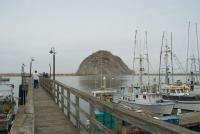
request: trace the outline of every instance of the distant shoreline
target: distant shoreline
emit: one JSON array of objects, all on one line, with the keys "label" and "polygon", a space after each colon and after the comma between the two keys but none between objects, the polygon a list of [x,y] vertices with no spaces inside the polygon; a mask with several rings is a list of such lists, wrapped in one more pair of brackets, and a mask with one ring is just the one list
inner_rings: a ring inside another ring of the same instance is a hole
[{"label": "distant shoreline", "polygon": [[[80,75],[81,74],[71,73],[57,73],[56,76],[83,76],[94,75],[94,74]],[[0,77],[8,77],[12,76],[13,77],[17,77],[21,76],[21,73],[0,73]],[[184,76],[188,74],[183,73],[177,73],[173,75],[176,76]],[[157,76],[160,74],[148,74],[151,76]],[[124,75],[133,75],[131,74],[121,74]],[[29,76],[29,73],[26,73],[26,76]],[[144,76],[147,76],[147,74],[144,74]],[[118,75],[120,74],[116,74],[116,77]],[[162,76],[166,74],[161,74]],[[138,75],[140,74],[136,74],[134,75]],[[115,74],[111,74],[114,75],[115,75]],[[188,75],[190,75],[189,73]]]},{"label": "distant shoreline", "polygon": [[[12,76],[13,77],[17,77],[21,76],[21,73],[0,73],[0,77],[7,77]],[[73,73],[60,73],[56,74],[56,76],[79,76],[77,74]],[[29,73],[24,74],[27,76],[29,76]],[[42,73],[41,72],[41,74],[42,74]]]}]

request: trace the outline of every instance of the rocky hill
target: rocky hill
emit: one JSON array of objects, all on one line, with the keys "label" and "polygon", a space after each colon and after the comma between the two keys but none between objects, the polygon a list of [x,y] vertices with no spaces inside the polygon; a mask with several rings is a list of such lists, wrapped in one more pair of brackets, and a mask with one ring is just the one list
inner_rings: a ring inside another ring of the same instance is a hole
[{"label": "rocky hill", "polygon": [[104,74],[130,74],[131,72],[131,71],[127,66],[122,60],[120,57],[114,55],[110,52],[102,50],[101,50],[92,54],[83,60],[78,69],[77,74],[79,75],[96,74],[101,74],[101,71]]}]

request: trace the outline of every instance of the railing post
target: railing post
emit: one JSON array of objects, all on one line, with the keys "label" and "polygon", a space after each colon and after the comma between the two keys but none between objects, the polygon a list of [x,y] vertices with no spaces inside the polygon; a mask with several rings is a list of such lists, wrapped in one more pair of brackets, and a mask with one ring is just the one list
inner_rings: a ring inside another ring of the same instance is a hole
[{"label": "railing post", "polygon": [[56,94],[56,84],[54,80],[53,82],[53,99],[55,102]]},{"label": "railing post", "polygon": [[56,102],[58,105],[59,107],[59,86],[60,85],[56,84]]},{"label": "railing post", "polygon": [[116,131],[113,133],[118,134],[122,134],[122,120],[117,118],[115,118],[115,127],[114,131]]},{"label": "railing post", "polygon": [[79,122],[80,118],[79,111],[79,98],[80,97],[76,96],[76,124],[77,128],[80,128],[80,123]]},{"label": "railing post", "polygon": [[62,85],[61,90],[61,108],[64,113],[64,89]]},{"label": "railing post", "polygon": [[70,100],[71,102],[70,97],[70,92],[68,88],[67,93],[67,116],[69,120],[70,118]]},{"label": "railing post", "polygon": [[94,130],[94,127],[92,119],[94,118],[94,112],[95,108],[92,102],[90,102],[90,120],[89,118],[90,123],[89,126],[90,134],[93,134]]},{"label": "railing post", "polygon": [[54,89],[54,83],[51,79],[50,84],[50,90],[52,98],[55,97],[53,95],[54,91],[53,87]]}]

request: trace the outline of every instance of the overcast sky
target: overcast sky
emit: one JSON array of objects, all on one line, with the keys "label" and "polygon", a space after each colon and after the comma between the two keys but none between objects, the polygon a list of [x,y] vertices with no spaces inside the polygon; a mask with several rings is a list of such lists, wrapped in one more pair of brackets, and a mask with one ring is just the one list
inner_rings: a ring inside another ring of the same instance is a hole
[{"label": "overcast sky", "polygon": [[134,39],[134,32],[137,28],[141,33],[138,40],[142,43],[144,39],[143,35],[144,31],[148,31],[148,43],[150,59],[153,66],[156,68],[159,63],[159,55],[161,42],[162,32],[166,30],[168,41],[170,38],[170,32],[173,32],[174,51],[184,65],[185,64],[187,41],[187,29],[188,21],[191,21],[191,45],[196,45],[195,28],[195,23],[200,23],[200,0],[0,0],[0,72],[20,72],[20,69],[23,62],[26,66],[26,70],[28,73],[30,58],[34,56],[33,69],[41,72],[45,71],[48,72],[50,62],[52,65],[52,55],[49,54],[51,47],[55,47],[56,51],[56,72],[69,73],[74,72],[77,70],[80,63],[85,57],[98,50],[106,50],[110,51],[114,54],[120,56],[125,63],[131,68],[132,63]]}]

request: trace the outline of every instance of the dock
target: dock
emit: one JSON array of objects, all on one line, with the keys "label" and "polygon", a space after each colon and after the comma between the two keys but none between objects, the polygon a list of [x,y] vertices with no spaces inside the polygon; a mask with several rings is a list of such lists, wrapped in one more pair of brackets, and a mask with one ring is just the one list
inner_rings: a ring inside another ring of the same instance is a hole
[{"label": "dock", "polygon": [[[12,128],[11,133],[14,134],[72,134],[76,134],[84,132],[90,134],[100,133],[107,134],[129,134],[131,130],[131,126],[135,126],[153,134],[192,134],[196,134],[198,133],[177,125],[172,124],[161,121],[131,110],[125,109],[114,103],[101,101],[92,96],[87,93],[66,85],[58,81],[56,81],[46,78],[40,77],[40,88],[36,89],[32,89],[30,85],[27,97],[27,102],[23,110],[21,110],[21,118],[19,113],[17,114],[16,119]],[[114,128],[109,128],[105,126],[95,118],[95,109],[102,109],[113,116],[115,124]],[[83,108],[82,103],[83,102],[87,104],[88,108]],[[81,120],[83,116],[87,119],[85,121]],[[129,124],[129,126],[123,125],[125,124]],[[98,127],[98,130],[95,129]]]},{"label": "dock", "polygon": [[58,107],[49,94],[42,89],[40,88],[36,89],[34,89],[34,93],[35,119],[35,134],[73,134],[77,134],[79,133],[75,130],[75,126],[73,126],[69,120],[68,121],[66,117],[64,114]]},{"label": "dock", "polygon": [[183,126],[186,125],[192,125],[199,124],[200,122],[200,112],[189,112],[191,113],[186,113],[179,116],[179,125]]}]

